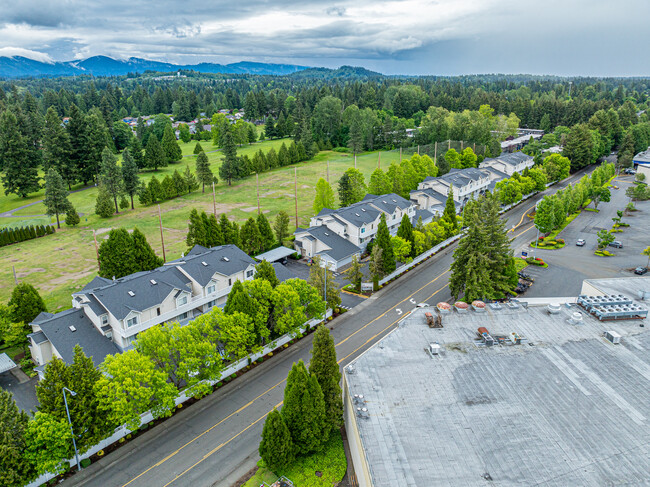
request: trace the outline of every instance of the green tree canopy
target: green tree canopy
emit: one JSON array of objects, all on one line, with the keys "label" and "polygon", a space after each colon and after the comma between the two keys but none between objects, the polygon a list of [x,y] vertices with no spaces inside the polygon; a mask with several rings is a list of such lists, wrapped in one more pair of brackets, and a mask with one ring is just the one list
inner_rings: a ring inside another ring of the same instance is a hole
[{"label": "green tree canopy", "polygon": [[352,168],[348,168],[338,182],[339,201],[340,201],[342,207],[348,206],[354,203],[361,201],[367,193],[367,189],[364,180],[363,174],[359,170]]},{"label": "green tree canopy", "polygon": [[386,215],[382,213],[380,221],[375,239],[374,245],[382,249],[382,269],[384,275],[389,274],[396,269],[396,264],[395,257],[391,241],[391,236],[386,221]]},{"label": "green tree canopy", "polygon": [[335,205],[334,197],[334,193],[330,185],[324,178],[320,178],[316,185],[316,194],[313,205],[313,210],[315,215],[319,213],[324,208],[334,209]]},{"label": "green tree canopy", "polygon": [[333,339],[327,327],[321,326],[315,331],[309,367],[309,372],[315,376],[320,386],[324,396],[326,421],[328,422],[332,430],[339,428],[343,425],[343,410],[342,393],[340,385],[341,375],[337,361],[336,351]]},{"label": "green tree canopy", "polygon": [[21,487],[31,480],[34,465],[24,454],[27,445],[25,436],[29,426],[29,416],[18,408],[10,392],[0,388],[0,435],[0,470],[0,483],[5,486],[12,487]]},{"label": "green tree canopy", "polygon": [[255,266],[255,279],[264,279],[270,283],[274,289],[280,282],[276,275],[275,269],[271,263],[263,259],[260,263]]},{"label": "green tree canopy", "polygon": [[196,164],[196,173],[198,181],[202,186],[202,192],[205,192],[205,184],[211,185],[214,179],[214,176],[210,168],[207,156],[204,152],[200,152],[197,157]]},{"label": "green tree canopy", "polygon": [[259,447],[259,454],[271,471],[281,471],[293,461],[294,457],[294,448],[290,433],[280,413],[275,409],[267,416],[262,433],[262,438]]},{"label": "green tree canopy", "polygon": [[283,245],[285,239],[288,235],[289,231],[289,226],[290,220],[288,214],[284,211],[280,211],[276,216],[273,227],[274,232],[278,242],[281,245]]},{"label": "green tree canopy", "polygon": [[60,222],[59,215],[65,213],[71,206],[67,198],[68,192],[65,187],[65,183],[57,171],[57,170],[52,167],[48,171],[46,176],[44,205],[46,206],[46,215],[56,215],[57,224],[57,228],[60,228]]},{"label": "green tree canopy", "polygon": [[21,322],[27,324],[31,323],[41,312],[47,311],[46,305],[41,297],[35,287],[28,283],[19,283],[13,290],[8,304],[10,308],[10,319],[14,322]]}]

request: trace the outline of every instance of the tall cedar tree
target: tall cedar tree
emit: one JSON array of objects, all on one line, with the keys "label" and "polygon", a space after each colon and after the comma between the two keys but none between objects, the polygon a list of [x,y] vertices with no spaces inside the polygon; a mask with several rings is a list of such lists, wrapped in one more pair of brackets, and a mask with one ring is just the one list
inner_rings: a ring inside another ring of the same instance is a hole
[{"label": "tall cedar tree", "polygon": [[59,215],[65,213],[71,205],[67,198],[68,194],[65,184],[62,178],[55,168],[51,167],[47,172],[45,184],[45,195],[44,204],[46,208],[46,214],[50,216],[55,215],[57,222],[57,228],[60,228],[60,220]]},{"label": "tall cedar tree", "polygon": [[100,184],[98,190],[98,194],[96,199],[95,212],[98,215],[103,218],[107,218],[111,217],[114,213],[114,203],[111,196],[109,192],[104,186]]},{"label": "tall cedar tree", "polygon": [[284,403],[281,414],[290,433],[297,455],[304,455],[321,450],[329,435],[330,427],[326,417],[325,403],[322,391],[316,377],[308,372],[302,359],[298,363],[294,363],[288,376],[284,394]]},{"label": "tall cedar tree", "polygon": [[266,216],[262,213],[260,213],[257,218],[257,224],[260,234],[261,238],[262,250],[269,250],[274,247],[275,242],[275,238],[273,232]]},{"label": "tall cedar tree", "polygon": [[173,130],[170,124],[165,125],[163,136],[161,143],[165,156],[167,163],[171,163],[176,162],[181,160],[182,156],[182,152],[179,146]]},{"label": "tall cedar tree", "polygon": [[240,237],[242,245],[242,250],[251,255],[258,253],[262,250],[262,238],[256,220],[252,217],[250,217],[241,228]]},{"label": "tall cedar tree", "polygon": [[66,211],[65,224],[69,226],[75,226],[80,223],[80,218],[75,208],[71,205],[70,205]]},{"label": "tall cedar tree", "polygon": [[66,129],[69,136],[70,144],[70,161],[75,179],[87,183],[92,180],[92,175],[86,169],[88,162],[89,132],[85,117],[76,104],[71,104],[69,111],[69,120]]},{"label": "tall cedar tree", "polygon": [[193,151],[193,154],[197,155],[202,152],[203,152],[202,146],[201,146],[200,142],[197,142]]},{"label": "tall cedar tree", "polygon": [[474,203],[469,204],[465,211],[467,222],[467,233],[460,242],[454,253],[454,261],[451,267],[450,290],[455,299],[463,292],[466,300],[503,298],[511,289],[511,277],[509,267],[511,263],[512,253],[509,246],[510,242],[505,229],[505,221],[500,218],[498,213],[499,205],[495,198],[489,194],[483,196]]},{"label": "tall cedar tree", "polygon": [[214,214],[210,214],[207,218],[207,223],[205,224],[206,232],[206,247],[213,247],[223,245],[223,237],[219,223],[216,218]]},{"label": "tall cedar tree", "polygon": [[114,277],[120,278],[138,271],[134,256],[133,239],[127,230],[123,228],[110,230],[108,239],[101,243],[99,250],[99,259],[100,265],[99,276],[110,279]]},{"label": "tall cedar tree", "polygon": [[30,283],[19,283],[13,290],[8,304],[10,308],[10,318],[12,322],[21,322],[27,324],[31,323],[41,312],[46,312],[47,310],[45,303],[36,289]]},{"label": "tall cedar tree", "polygon": [[334,342],[326,326],[321,326],[315,331],[313,342],[312,354],[309,366],[309,372],[316,377],[323,393],[325,405],[326,420],[329,424],[332,430],[339,428],[343,425],[343,410],[342,393],[340,385],[341,375],[337,361],[336,352]]},{"label": "tall cedar tree", "polygon": [[376,168],[371,175],[368,189],[369,193],[376,195],[381,195],[393,192],[393,186],[392,182],[388,176],[379,168]]},{"label": "tall cedar tree", "polygon": [[396,263],[391,241],[391,236],[386,221],[386,215],[382,213],[378,227],[377,233],[375,239],[374,245],[382,249],[382,267],[384,275],[389,274],[396,269]]},{"label": "tall cedar tree", "polygon": [[59,173],[70,189],[76,180],[76,169],[73,162],[70,157],[70,153],[71,149],[69,135],[55,109],[51,106],[47,111],[42,143],[43,148],[44,168],[55,168]]},{"label": "tall cedar tree", "polygon": [[273,264],[263,259],[255,268],[255,279],[264,279],[270,283],[274,289],[280,282],[276,275],[276,273]]},{"label": "tall cedar tree", "polygon": [[324,178],[320,178],[316,185],[316,194],[315,199],[313,205],[313,210],[315,215],[325,208],[334,209],[335,201],[334,197],[334,193],[330,185]]},{"label": "tall cedar tree", "polygon": [[284,243],[284,239],[288,236],[290,219],[288,215],[285,211],[280,211],[276,216],[273,227],[274,232],[278,242],[282,246]]},{"label": "tall cedar tree", "polygon": [[135,227],[131,236],[133,243],[133,254],[137,271],[135,272],[152,270],[163,265],[163,259],[157,256],[148,242],[144,234],[136,227]]},{"label": "tall cedar tree", "polygon": [[0,464],[2,468],[0,472],[0,484],[9,487],[21,487],[31,480],[33,466],[29,465],[24,456],[24,452],[26,448],[25,435],[29,421],[29,417],[27,413],[18,408],[11,393],[7,391],[0,389],[0,433]]},{"label": "tall cedar tree", "polygon": [[100,184],[106,189],[113,199],[115,207],[115,212],[119,214],[118,202],[118,198],[124,191],[124,182],[121,169],[117,164],[117,159],[111,150],[107,146],[102,153],[102,160],[100,168]]},{"label": "tall cedar tree", "polygon": [[188,193],[191,193],[196,190],[200,186],[195,176],[191,171],[187,164],[184,172],[183,176],[185,183],[186,188]]},{"label": "tall cedar tree", "polygon": [[145,154],[145,165],[147,168],[151,168],[157,171],[159,167],[164,167],[168,164],[162,147],[158,139],[154,136],[150,136],[147,143]]},{"label": "tall cedar tree", "polygon": [[240,178],[242,174],[241,161],[237,156],[236,146],[233,137],[232,131],[229,127],[225,132],[223,139],[223,147],[222,152],[224,156],[222,164],[219,169],[219,174],[222,180],[227,181],[229,186],[233,183],[231,182]]},{"label": "tall cedar tree", "polygon": [[[450,233],[446,237],[448,238],[456,234],[458,229],[457,222],[456,213],[456,209],[453,197],[453,187],[450,186],[445,205],[444,211],[441,219],[450,224]],[[466,226],[465,222],[463,222],[463,226]]]},{"label": "tall cedar tree", "polygon": [[0,167],[4,172],[2,179],[5,195],[14,194],[24,198],[29,194],[39,190],[40,186],[37,166],[33,162],[29,152],[28,140],[21,132],[18,126],[18,121],[13,112],[7,109],[0,118]]},{"label": "tall cedar tree", "polygon": [[366,194],[367,190],[364,180],[363,174],[358,170],[353,168],[348,168],[338,182],[338,186],[339,200],[342,207],[348,206],[362,200]]},{"label": "tall cedar tree", "polygon": [[210,168],[210,167],[207,155],[203,152],[200,152],[197,157],[196,164],[196,175],[199,182],[202,186],[202,192],[205,192],[205,186],[206,184],[210,185],[214,181],[214,176]]},{"label": "tall cedar tree", "polygon": [[66,387],[75,392],[75,396],[67,395],[68,407],[78,449],[83,452],[96,443],[110,435],[116,425],[110,423],[104,414],[99,411],[100,399],[97,395],[95,386],[102,374],[94,365],[91,357],[87,357],[79,345],[75,345],[72,365],[67,365],[62,360],[55,358],[45,368],[44,379],[37,384],[36,393],[39,404],[39,412],[50,414],[59,421],[67,422],[67,415],[61,388]]},{"label": "tall cedar tree", "polygon": [[140,180],[138,174],[138,167],[136,162],[132,156],[129,149],[125,148],[122,155],[122,176],[125,193],[130,197],[131,203],[131,209],[134,209],[134,196],[138,193],[140,186]]},{"label": "tall cedar tree", "polygon": [[414,257],[417,255],[415,247],[415,238],[412,224],[410,218],[406,212],[403,217],[399,227],[396,235],[411,243],[411,251],[410,256]]},{"label": "tall cedar tree", "polygon": [[135,162],[138,169],[143,169],[146,167],[142,144],[138,137],[132,137],[129,142],[128,148],[130,153],[132,157]]},{"label": "tall cedar tree", "polygon": [[197,209],[193,208],[191,212],[189,220],[188,231],[186,238],[186,244],[190,250],[196,245],[201,245],[205,246],[206,236],[206,231],[203,220]]},{"label": "tall cedar tree", "polygon": [[108,147],[113,150],[114,144],[104,119],[101,113],[94,109],[89,112],[85,118],[88,130],[88,135],[87,160],[84,166],[83,181],[97,181],[102,160],[102,153],[104,148]]},{"label": "tall cedar tree", "polygon": [[259,453],[264,462],[269,469],[274,472],[281,471],[293,461],[294,457],[294,447],[290,433],[280,413],[275,408],[267,417],[263,428],[262,437],[259,447]]}]

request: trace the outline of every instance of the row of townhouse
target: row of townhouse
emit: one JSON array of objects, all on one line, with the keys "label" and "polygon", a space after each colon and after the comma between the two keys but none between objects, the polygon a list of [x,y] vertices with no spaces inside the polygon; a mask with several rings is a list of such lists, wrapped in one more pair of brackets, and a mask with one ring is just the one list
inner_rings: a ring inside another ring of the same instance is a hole
[{"label": "row of townhouse", "polygon": [[478,168],[452,169],[445,175],[438,177],[428,177],[419,185],[417,190],[411,191],[410,198],[419,208],[428,210],[436,216],[442,215],[450,189],[453,189],[453,198],[457,213],[460,213],[469,200],[477,198],[481,195],[493,190],[497,182],[510,177],[516,172],[520,174],[527,168],[533,167],[534,163],[533,157],[527,155],[521,152],[503,154],[497,158],[487,159],[482,162]]},{"label": "row of townhouse", "polygon": [[97,366],[103,362],[106,355],[118,353],[130,349],[139,333],[161,323],[177,321],[183,324],[217,306],[223,306],[235,281],[242,281],[254,279],[256,261],[234,245],[226,245],[208,248],[197,245],[186,255],[151,271],[140,272],[117,279],[107,279],[97,276],[82,289],[72,295],[72,308],[55,314],[45,312],[38,315],[31,324],[32,332],[29,336],[31,353],[41,377],[46,364],[55,356],[71,364],[74,346],[79,344]]}]

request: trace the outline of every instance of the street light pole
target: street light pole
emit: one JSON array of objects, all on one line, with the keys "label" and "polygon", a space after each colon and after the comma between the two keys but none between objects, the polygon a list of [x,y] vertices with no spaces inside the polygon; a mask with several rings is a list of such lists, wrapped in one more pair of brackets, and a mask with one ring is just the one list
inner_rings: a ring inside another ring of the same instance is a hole
[{"label": "street light pole", "polygon": [[533,257],[536,258],[536,250],[538,245],[539,239],[539,228],[537,227],[536,226],[537,230],[537,236],[535,242],[535,244],[533,248],[534,249],[534,253]]},{"label": "street light pole", "polygon": [[68,405],[66,395],[67,390],[74,398],[77,394],[73,391],[64,386],[62,389],[67,416],[69,422],[71,433],[74,448],[75,452],[75,456],[77,465],[78,472],[80,469],[80,465],[78,453],[72,425]]}]

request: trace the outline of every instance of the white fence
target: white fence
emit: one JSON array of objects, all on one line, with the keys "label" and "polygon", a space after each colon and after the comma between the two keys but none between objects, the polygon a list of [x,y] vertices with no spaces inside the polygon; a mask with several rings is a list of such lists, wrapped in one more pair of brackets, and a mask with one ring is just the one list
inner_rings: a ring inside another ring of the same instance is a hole
[{"label": "white fence", "polygon": [[[290,333],[282,336],[270,343],[259,352],[243,358],[238,361],[231,364],[221,372],[220,379],[206,382],[212,385],[247,367],[249,363],[249,358],[252,363],[279,347],[291,341],[298,333]],[[101,441],[79,456],[80,461],[89,457],[101,450],[118,441],[134,431],[129,429],[124,425],[117,428],[113,435]],[[37,487],[56,477],[57,475],[48,473],[42,475],[32,482],[24,487]],[[308,327],[314,327],[323,320],[320,317],[307,322],[300,328],[299,333],[304,333]],[[155,419],[150,411],[141,415],[141,424],[147,424]],[[189,399],[185,392],[181,392],[175,399],[175,405],[179,405]],[[332,317],[332,310],[328,309],[326,313],[326,318]],[[67,460],[71,466],[76,465],[76,460],[74,459]]]}]

